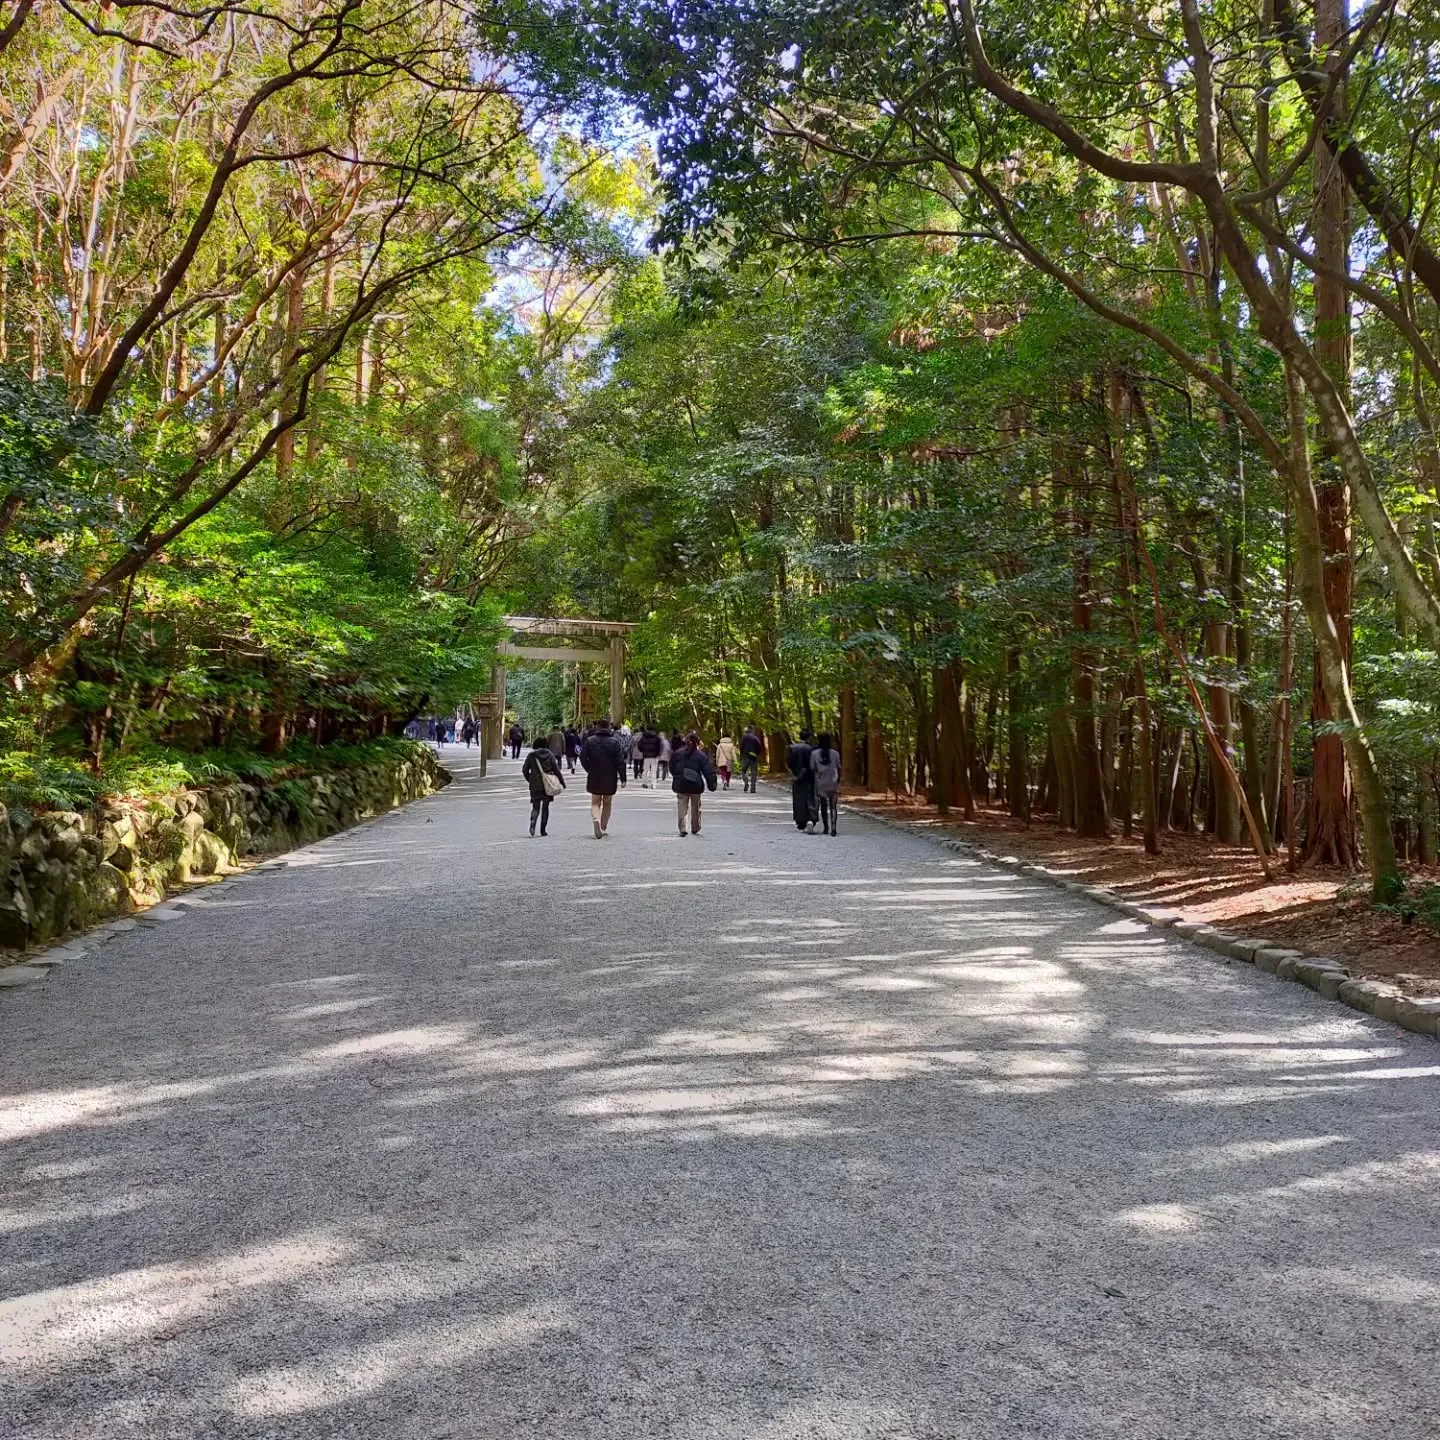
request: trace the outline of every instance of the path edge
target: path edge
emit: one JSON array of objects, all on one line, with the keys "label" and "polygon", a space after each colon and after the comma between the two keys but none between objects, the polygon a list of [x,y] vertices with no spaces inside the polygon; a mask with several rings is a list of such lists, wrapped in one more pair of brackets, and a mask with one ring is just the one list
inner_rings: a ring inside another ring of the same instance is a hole
[{"label": "path edge", "polygon": [[1185,920],[1182,913],[1169,907],[1132,901],[1107,888],[1073,880],[1050,868],[956,837],[936,834],[922,824],[879,814],[843,801],[840,808],[848,815],[917,836],[941,847],[1010,873],[1039,879],[1058,889],[1087,898],[1161,931],[1166,929],[1225,960],[1247,963],[1276,978],[1300,985],[1327,999],[1430,1039],[1440,1039],[1440,997],[1417,999],[1386,982],[1356,977],[1348,965],[1333,958],[1240,936],[1205,923]]}]

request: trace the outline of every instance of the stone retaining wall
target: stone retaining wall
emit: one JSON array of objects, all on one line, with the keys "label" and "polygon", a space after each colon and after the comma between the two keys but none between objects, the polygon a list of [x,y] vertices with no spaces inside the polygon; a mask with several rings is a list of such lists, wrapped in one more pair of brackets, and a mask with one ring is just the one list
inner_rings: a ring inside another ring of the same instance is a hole
[{"label": "stone retaining wall", "polygon": [[88,813],[8,814],[0,805],[0,947],[23,948],[128,912],[162,899],[167,890],[233,865],[243,856],[277,853],[310,842],[439,789],[451,780],[428,747],[417,746],[368,763],[351,765],[273,784],[230,784],[186,791],[145,802],[103,804]]}]

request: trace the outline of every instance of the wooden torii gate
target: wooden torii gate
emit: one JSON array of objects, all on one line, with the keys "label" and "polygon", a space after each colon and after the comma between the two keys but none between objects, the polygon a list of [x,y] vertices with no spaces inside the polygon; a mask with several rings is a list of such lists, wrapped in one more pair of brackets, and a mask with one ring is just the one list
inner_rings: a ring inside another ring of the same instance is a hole
[{"label": "wooden torii gate", "polygon": [[[511,638],[498,644],[497,656],[541,662],[606,663],[610,671],[610,718],[617,727],[624,719],[624,693],[625,637],[637,627],[630,622],[506,615],[501,621]],[[489,729],[487,749],[492,756],[501,754],[506,681],[506,668],[497,663],[491,686],[496,698],[498,723]],[[569,640],[576,643],[565,645],[536,645],[516,642],[525,638]]]}]

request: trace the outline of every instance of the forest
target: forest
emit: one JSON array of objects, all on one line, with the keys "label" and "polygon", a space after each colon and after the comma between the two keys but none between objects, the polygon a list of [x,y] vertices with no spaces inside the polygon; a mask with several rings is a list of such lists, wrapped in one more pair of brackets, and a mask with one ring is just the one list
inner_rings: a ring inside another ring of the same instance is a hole
[{"label": "forest", "polygon": [[[1373,900],[1440,918],[1440,437],[1440,15],[1427,0],[1186,0],[1160,7],[1119,0],[498,0],[328,0],[244,6],[13,0],[0,14],[0,427],[1,800],[64,809],[376,738],[485,690],[502,612],[635,620],[629,712],[713,734],[754,721],[775,759],[801,725],[837,733],[850,787],[926,796],[942,813],[1047,817],[1086,841],[1133,833],[1153,855],[1177,832],[1253,849],[1257,868],[1331,866],[1363,874]],[[518,689],[538,721],[568,703],[558,678],[539,670]]]}]

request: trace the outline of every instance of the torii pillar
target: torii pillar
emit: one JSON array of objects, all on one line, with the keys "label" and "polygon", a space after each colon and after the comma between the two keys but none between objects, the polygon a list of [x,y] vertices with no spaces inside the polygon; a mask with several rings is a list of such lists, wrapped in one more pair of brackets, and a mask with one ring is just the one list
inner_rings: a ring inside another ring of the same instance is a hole
[{"label": "torii pillar", "polygon": [[625,643],[622,636],[617,635],[611,639],[607,648],[610,668],[610,716],[613,726],[618,727],[624,722],[624,683]]},{"label": "torii pillar", "polygon": [[492,667],[491,692],[495,697],[495,717],[485,722],[483,731],[486,757],[492,759],[502,758],[506,741],[504,720],[506,705],[506,668],[502,665],[497,664]]}]

